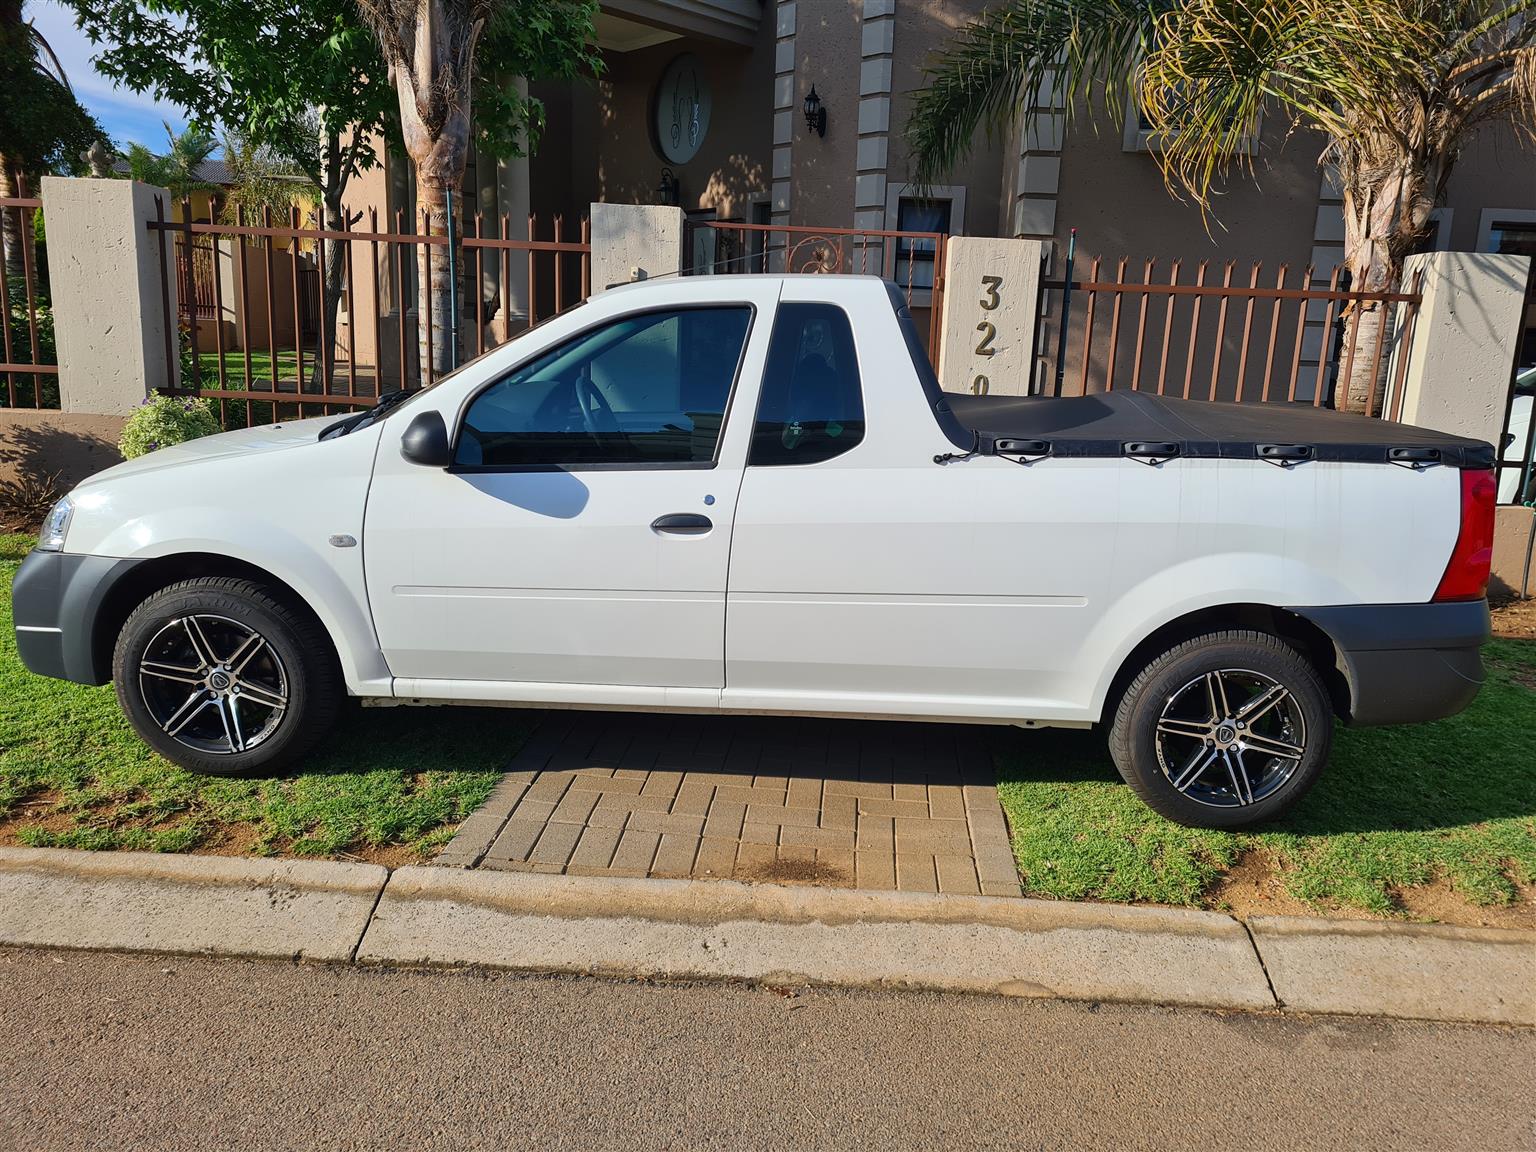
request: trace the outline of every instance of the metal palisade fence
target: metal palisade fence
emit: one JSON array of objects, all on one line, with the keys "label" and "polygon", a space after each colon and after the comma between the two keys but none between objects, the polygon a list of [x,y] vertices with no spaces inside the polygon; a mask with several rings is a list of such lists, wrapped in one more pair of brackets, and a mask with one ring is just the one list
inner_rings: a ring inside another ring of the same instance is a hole
[{"label": "metal palisade fence", "polygon": [[[366,229],[305,227],[295,206],[281,222],[267,209],[257,220],[238,213],[234,222],[194,221],[190,202],[183,202],[176,220],[157,199],[157,216],[147,224],[161,246],[161,264],[177,278],[175,294],[162,282],[168,360],[179,357],[178,383],[162,391],[211,399],[226,428],[370,407],[384,393],[433,383],[433,326],[419,324],[418,299],[437,277],[458,277],[457,360],[476,356],[586,298],[590,288],[590,246],[587,221],[570,230],[559,216],[548,225],[548,238],[514,239],[507,216],[491,224],[475,215],[466,234],[451,238],[400,211],[386,229],[370,211]],[[527,235],[538,238],[545,225],[530,216]]]},{"label": "metal palisade fence", "polygon": [[[1187,398],[1244,402],[1286,401],[1341,408],[1342,387],[1358,366],[1369,366],[1369,412],[1390,417],[1400,410],[1413,330],[1422,297],[1417,281],[1397,292],[1352,291],[1343,268],[1335,267],[1324,284],[1316,283],[1312,266],[1294,272],[1285,264],[1269,270],[1262,264],[1196,262],[1192,270],[1182,260],[1141,262],[1140,277],[1128,277],[1130,262],[1125,256],[1113,261],[1113,277],[1105,276],[1104,259],[1091,259],[1085,280],[1074,279],[1070,260],[1063,278],[1042,278],[1036,390],[1051,395],[1079,395],[1115,389],[1143,390]],[[1359,322],[1367,309],[1381,308],[1385,320],[1371,331]]]},{"label": "metal palisade fence", "polygon": [[58,408],[60,403],[56,347],[44,248],[47,239],[40,234],[41,201],[31,195],[24,179],[20,182],[17,197],[0,198],[0,245],[3,250],[3,268],[0,273],[0,408]]}]

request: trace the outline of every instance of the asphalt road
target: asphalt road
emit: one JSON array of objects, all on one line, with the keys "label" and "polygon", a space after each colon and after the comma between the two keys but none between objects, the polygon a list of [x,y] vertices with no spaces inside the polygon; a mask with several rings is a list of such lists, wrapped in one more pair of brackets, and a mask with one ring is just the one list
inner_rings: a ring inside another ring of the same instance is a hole
[{"label": "asphalt road", "polygon": [[1490,1027],[1265,1016],[944,995],[652,985],[465,972],[382,971],[213,960],[0,950],[0,1147],[22,1149],[530,1148],[535,1149],[1063,1148],[1424,1149],[1536,1149],[1536,1100],[1530,1080],[1536,1033]]}]

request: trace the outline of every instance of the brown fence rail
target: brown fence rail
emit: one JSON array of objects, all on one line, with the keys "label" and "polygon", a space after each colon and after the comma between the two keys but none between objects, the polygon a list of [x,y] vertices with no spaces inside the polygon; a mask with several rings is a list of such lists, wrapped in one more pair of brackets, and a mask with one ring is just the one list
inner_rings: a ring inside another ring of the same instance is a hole
[{"label": "brown fence rail", "polygon": [[[169,219],[160,201],[148,229],[158,237],[162,267],[168,271],[161,288],[168,358],[180,347],[179,382],[160,391],[211,399],[227,428],[368,407],[383,393],[433,383],[431,327],[422,334],[417,317],[418,285],[456,270],[461,286],[457,358],[473,357],[585,298],[591,285],[587,221],[581,221],[578,240],[564,240],[565,222],[556,217],[551,240],[510,238],[511,222],[472,217],[469,234],[450,239],[397,211],[391,229],[380,229],[377,214],[369,212],[367,230],[303,227],[296,207],[278,223],[267,209],[258,221],[238,214],[235,223],[195,223],[184,201],[180,220]],[[538,217],[528,218],[529,237],[540,234]]]},{"label": "brown fence rail", "polygon": [[878,276],[898,284],[920,325],[926,326],[929,356],[936,361],[941,317],[946,234],[900,231],[823,228],[709,220],[689,221],[686,240],[687,274],[769,273],[773,272],[861,274]]},{"label": "brown fence rail", "polygon": [[[1115,260],[1112,278],[1104,276],[1104,260],[1094,257],[1085,280],[1044,280],[1041,297],[1042,327],[1034,391],[1055,395],[1078,395],[1122,388],[1204,400],[1306,402],[1317,406],[1344,407],[1344,390],[1357,365],[1369,365],[1369,411],[1380,414],[1384,400],[1397,409],[1421,295],[1418,283],[1404,293],[1350,291],[1346,274],[1336,267],[1323,287],[1316,285],[1310,265],[1294,276],[1286,264],[1268,272],[1260,262],[1240,268],[1234,260],[1215,268],[1203,260],[1191,269],[1181,261],[1142,261],[1133,280],[1128,258]],[[1372,334],[1360,320],[1377,308],[1385,318]]]},{"label": "brown fence rail", "polygon": [[0,408],[59,408],[58,368],[46,267],[37,242],[36,223],[42,201],[29,195],[24,179],[17,197],[0,198],[0,257],[4,257],[0,274]]}]

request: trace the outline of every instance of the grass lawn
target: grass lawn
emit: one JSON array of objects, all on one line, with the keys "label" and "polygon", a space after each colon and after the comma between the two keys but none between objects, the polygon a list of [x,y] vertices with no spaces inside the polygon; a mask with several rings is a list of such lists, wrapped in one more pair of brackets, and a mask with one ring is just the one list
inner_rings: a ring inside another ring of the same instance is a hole
[{"label": "grass lawn", "polygon": [[16,655],[10,603],[10,579],[33,542],[32,536],[0,536],[0,843],[76,848],[358,857],[396,864],[431,855],[488,793],[533,724],[533,716],[509,709],[362,709],[353,704],[337,730],[299,776],[274,779],[228,780],[192,775],[166,762],[141,743],[121,716],[112,687],[90,688],[32,676]]},{"label": "grass lawn", "polygon": [[[229,388],[240,389],[244,387],[245,371],[245,351],[231,351],[224,354],[224,365]],[[251,377],[255,382],[272,381],[272,353],[264,350],[252,350],[251,355]],[[217,351],[198,354],[204,387],[218,388],[219,355]],[[279,350],[277,354],[278,379],[291,381],[297,379],[297,360],[295,352]],[[313,350],[305,360],[306,376],[313,366]]]},{"label": "grass lawn", "polygon": [[1449,914],[1470,905],[1489,909],[1488,923],[1536,923],[1536,664],[1536,641],[1496,640],[1484,652],[1491,678],[1467,713],[1429,725],[1388,729],[1336,730],[1333,755],[1319,782],[1280,830],[1234,835],[1183,828],[1155,816],[1120,782],[1098,734],[1070,732],[1017,733],[999,759],[999,788],[1027,892],[1068,899],[1090,898],[1232,908],[1236,911],[1341,909],[1476,922],[1480,917]]}]

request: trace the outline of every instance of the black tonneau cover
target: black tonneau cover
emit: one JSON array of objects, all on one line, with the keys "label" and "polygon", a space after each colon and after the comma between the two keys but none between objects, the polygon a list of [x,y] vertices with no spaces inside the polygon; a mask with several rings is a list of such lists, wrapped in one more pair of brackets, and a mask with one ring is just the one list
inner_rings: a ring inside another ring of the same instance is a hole
[{"label": "black tonneau cover", "polygon": [[1495,454],[1488,443],[1397,423],[1295,403],[1223,403],[1161,397],[1141,392],[1114,391],[1080,397],[1005,397],[943,393],[943,403],[963,427],[977,436],[976,450],[984,454],[1073,457],[1202,458],[1265,459],[1282,464],[1309,460],[1412,465],[1442,464],[1460,468],[1491,469]]}]

